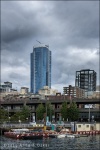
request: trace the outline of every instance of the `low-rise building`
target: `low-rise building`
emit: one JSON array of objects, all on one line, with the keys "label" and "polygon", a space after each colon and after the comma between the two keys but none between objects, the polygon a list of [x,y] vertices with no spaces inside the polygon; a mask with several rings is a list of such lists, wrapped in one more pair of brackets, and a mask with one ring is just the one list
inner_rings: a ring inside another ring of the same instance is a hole
[{"label": "low-rise building", "polygon": [[77,131],[87,131],[100,130],[98,127],[99,125],[100,127],[100,123],[97,123],[97,125],[94,121],[94,123],[77,123],[76,125]]},{"label": "low-rise building", "polygon": [[20,94],[27,94],[29,89],[30,88],[25,87],[21,87]]},{"label": "low-rise building", "polygon": [[59,91],[58,90],[52,89],[48,87],[50,86],[45,86],[37,92],[41,95],[57,95],[55,94]]},{"label": "low-rise building", "polygon": [[69,87],[63,87],[63,94],[70,96],[73,96],[77,98],[84,98],[85,96],[85,90],[84,90],[80,88],[75,86],[69,85]]},{"label": "low-rise building", "polygon": [[0,93],[10,92],[10,91],[12,88],[12,83],[7,81],[8,82],[4,82],[4,83],[0,85]]},{"label": "low-rise building", "polygon": [[96,91],[92,92],[90,96],[88,93],[88,98],[96,98],[100,99],[100,88],[99,84],[96,88]]}]

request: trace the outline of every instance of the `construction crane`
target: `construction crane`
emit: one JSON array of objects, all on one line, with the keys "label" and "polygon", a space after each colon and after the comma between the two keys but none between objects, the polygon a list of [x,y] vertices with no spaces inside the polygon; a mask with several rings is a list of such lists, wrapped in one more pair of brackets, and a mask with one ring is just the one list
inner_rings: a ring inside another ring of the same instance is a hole
[{"label": "construction crane", "polygon": [[[42,44],[44,43],[39,42],[41,41],[36,40],[38,43]],[[44,45],[48,48],[49,48],[49,45]]]},{"label": "construction crane", "polygon": [[36,40],[38,43],[42,44],[40,41]]}]

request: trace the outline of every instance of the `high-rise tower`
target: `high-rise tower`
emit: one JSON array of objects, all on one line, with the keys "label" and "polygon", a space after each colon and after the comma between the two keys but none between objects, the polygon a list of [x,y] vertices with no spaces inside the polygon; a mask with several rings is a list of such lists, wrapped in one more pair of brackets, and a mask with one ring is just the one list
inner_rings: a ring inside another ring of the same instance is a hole
[{"label": "high-rise tower", "polygon": [[41,45],[35,46],[33,48],[33,52],[31,54],[31,63],[30,61],[31,66],[30,70],[31,80],[30,86],[31,92],[35,94],[36,93],[38,93],[38,89],[39,91],[42,87],[43,89],[43,86],[49,86],[51,89],[51,51],[49,50],[49,46],[47,45],[39,44]]},{"label": "high-rise tower", "polygon": [[76,72],[75,86],[81,87],[80,88],[85,90],[86,92],[91,91],[96,91],[96,72],[94,70],[86,69],[82,69],[84,70],[76,71]]}]

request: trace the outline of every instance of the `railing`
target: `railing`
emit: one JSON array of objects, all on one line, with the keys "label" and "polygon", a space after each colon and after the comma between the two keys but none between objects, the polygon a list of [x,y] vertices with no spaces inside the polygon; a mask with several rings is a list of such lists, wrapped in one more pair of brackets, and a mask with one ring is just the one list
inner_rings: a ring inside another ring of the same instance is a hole
[{"label": "railing", "polygon": [[[34,126],[34,125],[28,124],[18,123],[20,124],[7,124],[5,123],[1,125],[0,128],[9,128],[7,129],[12,128],[30,128]],[[40,125],[35,125],[35,126],[39,127],[43,127],[43,124],[38,124]]]},{"label": "railing", "polygon": [[[89,110],[89,108],[78,108],[79,112],[88,112]],[[96,108],[90,108],[91,112],[100,112],[100,109],[98,108],[94,109]],[[55,108],[54,111],[56,112],[60,112],[61,110],[61,108]]]},{"label": "railing", "polygon": [[[81,112],[88,112],[89,111],[88,108],[79,108],[77,109]],[[100,112],[100,109],[98,108],[94,109],[96,108],[90,108],[91,112]],[[9,109],[9,112],[17,112],[23,110],[21,109]],[[54,111],[56,112],[60,112],[61,110],[61,108],[55,108]],[[35,113],[36,109],[34,108],[29,110],[32,112],[34,111]]]},{"label": "railing", "polygon": [[[22,108],[12,108],[14,109],[9,108],[9,113],[10,112],[17,112],[22,110]],[[36,111],[36,109],[34,108],[30,108],[30,111]],[[8,109],[5,108],[5,110],[8,110]]]},{"label": "railing", "polygon": [[[90,108],[90,111],[93,112],[100,112],[100,109],[98,108],[94,109],[96,108]],[[87,108],[81,109],[83,108],[79,109],[79,112],[89,112],[89,108]]]}]

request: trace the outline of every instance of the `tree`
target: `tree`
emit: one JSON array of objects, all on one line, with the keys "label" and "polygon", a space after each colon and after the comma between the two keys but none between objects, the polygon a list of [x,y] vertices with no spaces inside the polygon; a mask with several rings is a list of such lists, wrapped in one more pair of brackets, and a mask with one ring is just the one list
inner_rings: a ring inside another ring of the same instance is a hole
[{"label": "tree", "polygon": [[18,123],[19,120],[23,120],[21,116],[20,118],[21,114],[21,111],[16,112],[14,115],[12,115],[10,120],[13,121],[17,121]]},{"label": "tree", "polygon": [[61,113],[63,119],[64,117],[64,120],[67,120],[68,116],[68,112],[67,103],[65,100],[62,104]]},{"label": "tree", "polygon": [[28,119],[30,116],[30,108],[29,107],[25,105],[26,106],[23,106],[21,113],[21,117],[23,121],[25,121],[27,117]]},{"label": "tree", "polygon": [[0,108],[0,121],[1,123],[5,121],[8,121],[9,117],[8,119],[8,112],[2,108]]},{"label": "tree", "polygon": [[23,106],[22,110],[21,110],[17,112],[11,117],[11,121],[17,121],[22,120],[20,121],[25,121],[27,120],[25,119],[30,117],[30,111],[29,107],[25,105],[26,106]]},{"label": "tree", "polygon": [[46,104],[45,113],[47,110],[47,115],[50,119],[51,122],[52,119],[52,115],[54,114],[54,110],[53,107],[50,102],[47,102]]},{"label": "tree", "polygon": [[75,102],[72,102],[70,105],[69,109],[68,107],[68,118],[72,121],[74,121],[78,119],[79,115],[79,111]]},{"label": "tree", "polygon": [[36,116],[38,120],[42,120],[44,118],[45,108],[43,104],[41,102],[41,105],[40,103],[36,109]]}]

